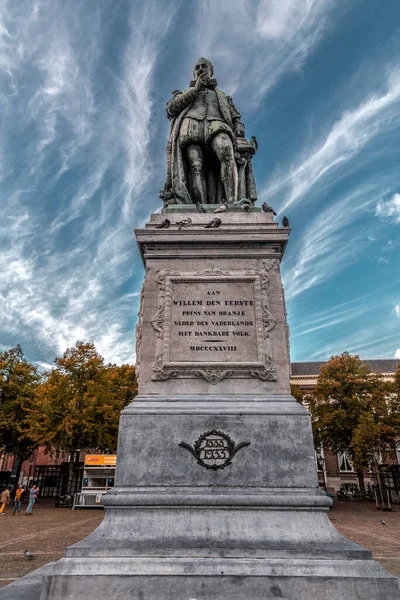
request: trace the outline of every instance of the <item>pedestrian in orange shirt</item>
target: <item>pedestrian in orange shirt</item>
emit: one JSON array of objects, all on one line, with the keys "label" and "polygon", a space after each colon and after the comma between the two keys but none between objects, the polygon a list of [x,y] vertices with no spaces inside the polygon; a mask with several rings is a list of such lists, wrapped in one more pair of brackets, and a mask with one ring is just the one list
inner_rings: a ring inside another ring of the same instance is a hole
[{"label": "pedestrian in orange shirt", "polygon": [[22,485],[19,485],[15,493],[14,504],[14,509],[12,515],[13,516],[14,516],[16,512],[20,515],[21,505],[21,501],[22,495],[24,491]]}]

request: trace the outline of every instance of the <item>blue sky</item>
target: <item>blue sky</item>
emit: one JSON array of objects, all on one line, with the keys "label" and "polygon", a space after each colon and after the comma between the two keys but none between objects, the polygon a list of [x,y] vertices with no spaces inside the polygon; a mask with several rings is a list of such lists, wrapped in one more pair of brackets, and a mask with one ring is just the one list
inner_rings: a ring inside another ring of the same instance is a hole
[{"label": "blue sky", "polygon": [[202,55],[212,60],[220,88],[233,96],[249,136],[256,135],[260,146],[254,164],[260,198],[291,219],[292,233],[282,266],[291,332],[292,360],[322,360],[346,350],[366,358],[400,357],[400,0],[369,1],[355,0],[145,0],[1,0],[0,9],[0,348],[21,344],[28,358],[44,368],[78,340],[93,342],[108,361],[134,362],[134,334],[143,270],[133,234],[161,204],[157,195],[165,179],[164,155],[168,132],[165,105],[173,90],[187,87],[194,63]]}]

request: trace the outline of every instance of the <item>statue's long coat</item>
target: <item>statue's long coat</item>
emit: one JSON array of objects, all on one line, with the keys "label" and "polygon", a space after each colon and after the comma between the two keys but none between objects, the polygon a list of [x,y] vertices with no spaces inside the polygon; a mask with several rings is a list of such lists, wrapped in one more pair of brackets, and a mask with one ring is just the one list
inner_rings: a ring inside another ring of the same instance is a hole
[{"label": "statue's long coat", "polygon": [[[171,121],[171,126],[170,135],[167,148],[167,178],[166,187],[170,189],[177,204],[181,203],[188,204],[193,202],[190,195],[187,177],[182,150],[179,143],[179,135],[182,122],[190,108],[192,104],[192,102],[187,106],[175,117],[170,115]],[[222,116],[232,130],[232,138],[233,136],[233,116],[240,118],[240,114],[234,106],[230,98],[223,92],[217,88],[215,88]]]}]

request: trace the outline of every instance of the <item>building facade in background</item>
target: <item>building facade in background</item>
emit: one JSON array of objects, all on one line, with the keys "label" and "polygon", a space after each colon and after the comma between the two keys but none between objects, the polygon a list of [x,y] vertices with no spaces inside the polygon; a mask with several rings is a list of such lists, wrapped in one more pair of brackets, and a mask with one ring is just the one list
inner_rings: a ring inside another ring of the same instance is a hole
[{"label": "building facade in background", "polygon": [[[342,485],[349,486],[352,484],[358,485],[358,479],[351,462],[345,453],[335,453],[328,449],[324,448],[316,454],[319,481],[321,486],[325,488],[327,492],[334,493],[341,489]],[[312,391],[316,386],[321,367],[325,365],[325,362],[295,362],[291,364],[292,369],[291,384],[297,386],[305,391]],[[360,361],[368,365],[372,373],[380,373],[385,380],[390,381],[394,381],[394,376],[400,361],[395,359],[370,359]],[[400,465],[400,439],[395,456],[390,462],[396,465]],[[365,485],[374,483],[372,472],[365,472]]]},{"label": "building facade in background", "polygon": [[[20,482],[27,485],[35,481],[39,488],[41,497],[52,497],[60,493],[70,492],[74,493],[81,491],[85,457],[85,453],[81,452],[79,467],[74,481],[68,480],[69,463],[70,459],[69,455],[52,455],[45,452],[44,448],[38,448],[29,460],[24,462],[21,469]],[[316,454],[319,483],[328,492],[335,494],[344,485],[358,484],[357,476],[349,459],[345,453],[336,454],[328,449],[322,449]],[[311,391],[315,388],[320,371],[325,362],[295,362],[291,364],[292,369],[291,384],[295,385],[305,391]],[[393,382],[395,373],[400,361],[393,359],[372,359],[361,361],[368,365],[373,373],[381,373],[383,378]],[[0,485],[11,482],[11,475],[13,463],[13,457],[9,455],[0,456]],[[400,439],[396,454],[392,461],[394,465],[400,465]],[[372,473],[365,472],[365,484],[374,483]]]}]

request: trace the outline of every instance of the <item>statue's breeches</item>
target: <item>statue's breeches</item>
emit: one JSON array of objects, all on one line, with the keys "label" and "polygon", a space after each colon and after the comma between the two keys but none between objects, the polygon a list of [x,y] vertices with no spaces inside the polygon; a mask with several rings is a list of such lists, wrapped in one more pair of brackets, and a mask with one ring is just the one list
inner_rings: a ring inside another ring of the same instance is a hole
[{"label": "statue's breeches", "polygon": [[198,120],[190,118],[184,118],[181,125],[179,136],[179,142],[181,147],[184,148],[193,144],[198,144],[202,146],[208,146],[216,135],[222,132],[227,133],[233,140],[233,133],[230,127],[224,122],[220,120]]}]

